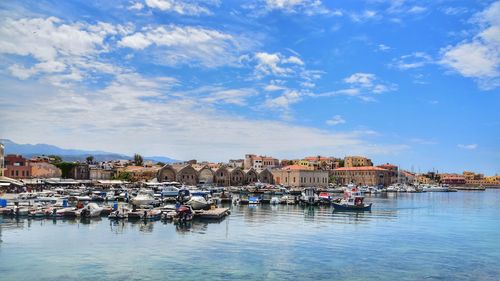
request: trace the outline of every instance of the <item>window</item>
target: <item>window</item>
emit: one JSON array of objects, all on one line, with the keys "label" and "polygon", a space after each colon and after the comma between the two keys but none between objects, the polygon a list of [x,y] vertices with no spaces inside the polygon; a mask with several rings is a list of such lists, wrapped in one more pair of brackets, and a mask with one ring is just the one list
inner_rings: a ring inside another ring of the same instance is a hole
[{"label": "window", "polygon": [[293,183],[297,182],[296,181],[296,178],[294,176],[293,178]]}]

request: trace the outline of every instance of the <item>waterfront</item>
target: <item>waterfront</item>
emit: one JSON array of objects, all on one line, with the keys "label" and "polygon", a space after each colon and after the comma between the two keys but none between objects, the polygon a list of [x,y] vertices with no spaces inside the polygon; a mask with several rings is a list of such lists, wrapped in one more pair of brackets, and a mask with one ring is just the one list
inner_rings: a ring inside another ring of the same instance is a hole
[{"label": "waterfront", "polygon": [[364,213],[333,212],[331,207],[271,206],[231,206],[232,214],[220,222],[194,221],[190,226],[184,227],[162,222],[113,222],[103,218],[86,222],[66,220],[37,220],[1,218],[0,267],[0,280],[89,280],[94,279],[103,280],[186,279],[263,280],[308,280],[312,279],[331,280],[339,279],[360,280],[496,280],[500,274],[500,244],[497,237],[500,232],[500,190],[489,189],[483,192],[424,193],[409,194],[391,193],[368,196],[366,200],[374,203],[373,211]]}]

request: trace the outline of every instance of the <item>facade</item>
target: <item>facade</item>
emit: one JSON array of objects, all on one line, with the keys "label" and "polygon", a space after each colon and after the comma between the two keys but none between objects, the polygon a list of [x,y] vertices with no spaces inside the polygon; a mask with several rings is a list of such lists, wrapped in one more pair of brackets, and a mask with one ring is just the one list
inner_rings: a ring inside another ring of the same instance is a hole
[{"label": "facade", "polygon": [[206,165],[196,165],[192,167],[197,171],[198,175],[198,179],[200,184],[213,184],[214,182],[214,172]]},{"label": "facade", "polygon": [[259,156],[252,154],[247,154],[246,156],[245,154],[244,165],[243,169],[248,169],[253,168],[257,170],[259,170],[278,167],[280,164],[279,160],[272,157],[266,156]]},{"label": "facade", "polygon": [[194,185],[198,184],[198,174],[196,170],[194,169],[192,165],[188,164],[189,165],[172,165],[172,166],[176,173],[176,181],[187,185]]},{"label": "facade", "polygon": [[315,170],[311,168],[305,168],[300,165],[291,165],[285,167],[281,169],[276,169],[272,171],[273,178],[275,183],[293,187],[327,187],[329,175],[328,171],[320,170]]},{"label": "facade", "polygon": [[464,175],[454,174],[441,174],[440,178],[440,182],[443,184],[454,185],[464,185],[466,182]]},{"label": "facade", "polygon": [[212,170],[214,173],[214,181],[217,186],[229,186],[231,183],[231,176],[229,170],[224,166],[222,166],[216,169],[212,169]]},{"label": "facade", "polygon": [[36,178],[60,178],[62,175],[62,171],[57,167],[56,166],[49,163],[43,162],[30,162],[29,164],[31,171],[31,177]]},{"label": "facade", "polygon": [[235,168],[239,168],[243,169],[244,167],[245,160],[243,159],[230,159],[228,163],[228,167]]},{"label": "facade", "polygon": [[265,170],[258,171],[258,181],[262,183],[274,184],[274,177],[271,171],[267,169],[263,169]]},{"label": "facade", "polygon": [[109,180],[113,179],[114,175],[114,171],[110,169],[103,169],[99,167],[91,167],[89,170],[89,179],[92,180]]},{"label": "facade", "polygon": [[0,176],[4,176],[4,167],[5,165],[4,160],[5,162],[4,155],[4,146],[1,142],[0,144]]},{"label": "facade", "polygon": [[90,169],[89,165],[84,163],[81,163],[72,168],[72,169],[70,172],[71,178],[75,179],[76,180],[89,180],[90,178]]},{"label": "facade", "polygon": [[335,182],[342,185],[352,184],[361,185],[369,185],[373,186],[380,185],[389,186],[392,182],[393,176],[393,172],[379,167],[367,166],[362,167],[348,167],[338,168],[333,171],[332,176]]},{"label": "facade", "polygon": [[117,171],[118,175],[122,174],[123,173],[128,173],[130,176],[130,181],[134,182],[141,181],[148,181],[156,177],[159,168],[154,166],[147,167],[143,166],[125,166],[127,167],[118,168]]},{"label": "facade", "polygon": [[171,182],[176,181],[176,170],[169,164],[167,164],[160,169],[157,174],[157,180],[160,182]]},{"label": "facade", "polygon": [[231,185],[236,186],[243,185],[245,182],[245,175],[243,171],[239,168],[228,168],[229,174],[230,172],[230,177]]},{"label": "facade", "polygon": [[373,166],[371,159],[359,156],[346,156],[344,159],[344,167],[350,168],[351,167],[360,167]]},{"label": "facade", "polygon": [[30,178],[31,176],[31,169],[28,163],[27,159],[23,158],[21,155],[17,155],[11,154],[4,157],[5,165],[4,176],[16,179]]},{"label": "facade", "polygon": [[302,160],[307,162],[309,167],[310,166],[318,170],[320,169],[323,170],[332,170],[340,167],[340,159],[338,159],[334,157],[314,156],[309,156],[311,157],[306,157]]},{"label": "facade", "polygon": [[258,181],[258,174],[252,167],[251,169],[247,169],[243,170],[243,171],[245,175],[245,184],[249,184],[254,183]]}]

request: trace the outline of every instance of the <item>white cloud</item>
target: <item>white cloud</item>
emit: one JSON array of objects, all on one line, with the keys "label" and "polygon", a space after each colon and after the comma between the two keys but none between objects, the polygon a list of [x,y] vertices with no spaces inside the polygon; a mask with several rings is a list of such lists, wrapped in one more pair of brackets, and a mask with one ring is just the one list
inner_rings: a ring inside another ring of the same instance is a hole
[{"label": "white cloud", "polygon": [[472,150],[473,150],[477,148],[479,146],[476,144],[459,144],[456,146],[463,149]]},{"label": "white cloud", "polygon": [[144,4],[140,2],[136,2],[134,3],[130,6],[127,8],[130,10],[142,10],[144,8]]},{"label": "white cloud", "polygon": [[[8,104],[16,105],[2,109],[2,120],[0,129],[5,136],[20,142],[39,143],[50,143],[64,147],[77,147],[83,149],[96,149],[130,154],[137,152],[147,155],[166,155],[179,159],[205,159],[215,161],[220,161],[239,156],[249,151],[282,157],[294,154],[309,154],[319,151],[329,154],[343,152],[369,155],[395,153],[407,148],[401,145],[369,145],[370,131],[353,131],[333,133],[313,128],[266,120],[256,120],[234,115],[217,109],[210,104],[188,93],[179,93],[173,89],[180,82],[168,77],[146,78],[135,74],[117,75],[109,85],[99,89],[87,90],[75,88],[71,90],[58,90],[34,81],[20,85],[13,85],[2,80],[3,90],[7,95],[0,95],[0,104]],[[288,104],[299,97],[299,94],[288,93]],[[233,96],[234,92],[227,89],[222,95]],[[18,117],[21,111],[24,118]],[[18,130],[22,127],[30,130]]]},{"label": "white cloud", "polygon": [[287,90],[289,89],[285,90],[283,94],[277,97],[266,100],[265,105],[266,107],[279,109],[284,110],[289,110],[290,105],[291,105],[298,102],[302,99],[302,94],[297,91],[293,90]]},{"label": "white cloud", "polygon": [[408,11],[408,13],[417,14],[422,13],[427,11],[427,8],[420,6],[415,6],[411,7]]},{"label": "white cloud", "polygon": [[[241,52],[250,48],[250,44],[242,38],[236,37],[230,34],[216,30],[199,27],[185,26],[181,26],[173,25],[155,27],[157,28],[147,27],[141,31],[122,38],[118,43],[119,46],[131,48],[137,50],[142,50],[151,47],[155,47],[156,57],[158,63],[172,66],[183,64],[200,64],[206,67],[217,67],[223,65],[227,65],[236,64]],[[153,51],[148,50],[147,54]]]},{"label": "white cloud", "polygon": [[384,52],[389,50],[392,49],[388,46],[383,44],[380,44],[377,46],[379,50]]},{"label": "white cloud", "polygon": [[333,126],[346,123],[345,119],[341,118],[343,117],[339,115],[335,115],[334,117],[326,121],[326,124],[332,126]]},{"label": "white cloud", "polygon": [[279,53],[273,53],[259,52],[254,55],[253,59],[256,63],[255,68],[255,73],[258,79],[268,75],[282,76],[286,76],[290,74],[298,72],[301,69],[294,67],[294,65],[300,67],[304,65],[304,63],[301,59],[296,56],[287,57]]},{"label": "white cloud", "polygon": [[[343,14],[340,10],[330,10],[325,7],[320,0],[263,0],[264,4],[264,9],[267,11],[279,10],[288,13],[301,13],[305,14],[309,16],[321,14],[325,15],[340,16]],[[258,9],[262,6],[256,5],[254,8]]]},{"label": "white cloud", "polygon": [[12,75],[21,79],[26,79],[38,74],[52,74],[60,80],[64,77],[74,78],[88,71],[97,71],[111,73],[118,73],[119,69],[99,60],[100,54],[108,52],[110,48],[106,40],[112,36],[129,32],[129,26],[113,25],[100,22],[93,25],[82,23],[66,24],[60,19],[53,17],[48,18],[14,19],[9,18],[3,19],[0,23],[0,53],[27,57],[31,57],[36,61],[30,65],[13,64],[8,67]]},{"label": "white cloud", "polygon": [[350,15],[351,19],[355,22],[362,22],[374,19],[378,19],[379,17],[379,16],[376,11],[372,10],[364,10],[363,12],[359,13],[351,13]]},{"label": "white cloud", "polygon": [[383,82],[379,81],[375,74],[370,73],[366,73],[358,72],[360,73],[355,73],[343,79],[343,82],[347,84],[350,88],[323,93],[315,94],[311,96],[318,97],[345,96],[356,97],[364,101],[370,102],[371,101],[375,101],[375,98],[370,94],[380,94],[386,92],[395,91],[398,87],[396,84]]},{"label": "white cloud", "polygon": [[358,84],[364,87],[370,87],[373,85],[373,81],[377,78],[374,74],[366,73],[356,73],[344,79],[344,82],[351,84]]},{"label": "white cloud", "polygon": [[434,63],[432,57],[429,55],[423,52],[415,52],[413,53],[408,55],[404,55],[402,56],[398,59],[394,59],[393,61],[393,65],[398,68],[402,70],[414,69],[422,67],[429,64]]},{"label": "white cloud", "polygon": [[[203,1],[184,0],[145,0],[145,4],[150,8],[157,9],[168,12],[174,12],[183,15],[192,15],[211,14],[209,9],[200,5],[199,2]],[[206,5],[207,4],[217,4],[218,2],[209,3],[211,1],[204,1]]]},{"label": "white cloud", "polygon": [[448,46],[442,50],[441,64],[455,71],[463,76],[475,79],[478,83],[480,88],[488,90],[500,87],[500,0],[489,6],[486,10],[476,15],[475,22],[479,25],[480,31],[473,37],[469,40],[465,41],[453,46]]}]

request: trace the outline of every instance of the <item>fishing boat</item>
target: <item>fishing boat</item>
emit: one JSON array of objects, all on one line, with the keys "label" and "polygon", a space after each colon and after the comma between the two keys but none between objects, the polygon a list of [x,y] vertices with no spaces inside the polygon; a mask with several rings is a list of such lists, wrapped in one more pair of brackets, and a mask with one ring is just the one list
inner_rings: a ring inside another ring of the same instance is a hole
[{"label": "fishing boat", "polygon": [[262,199],[261,198],[260,196],[252,196],[248,198],[248,204],[260,204]]},{"label": "fishing boat", "polygon": [[142,205],[149,205],[155,203],[156,201],[154,197],[154,192],[151,190],[149,190],[141,189],[137,195],[137,196],[130,200],[133,205],[139,206]]},{"label": "fishing boat", "polygon": [[319,197],[316,193],[314,188],[307,188],[301,193],[300,202],[301,204],[308,205],[317,205],[319,202]]},{"label": "fishing boat", "polygon": [[195,210],[199,210],[207,208],[209,205],[209,204],[205,198],[206,197],[200,196],[192,196],[190,200],[187,203],[187,205],[189,205]]},{"label": "fishing boat", "polygon": [[327,192],[321,192],[319,195],[320,204],[321,203],[326,204],[330,204],[332,200],[332,199],[331,195]]},{"label": "fishing boat", "polygon": [[364,204],[364,197],[361,193],[356,187],[351,189],[346,189],[344,192],[344,197],[340,200],[336,202],[332,202],[335,211],[371,211],[372,203],[368,204]]},{"label": "fishing boat", "polygon": [[162,189],[161,194],[161,196],[166,197],[175,197],[177,196],[179,192],[179,188],[176,187],[172,185],[167,185]]},{"label": "fishing boat", "polygon": [[103,209],[104,208],[100,207],[95,203],[90,203],[85,206],[85,207],[81,209],[79,215],[83,218],[91,218],[98,217],[100,216]]}]

